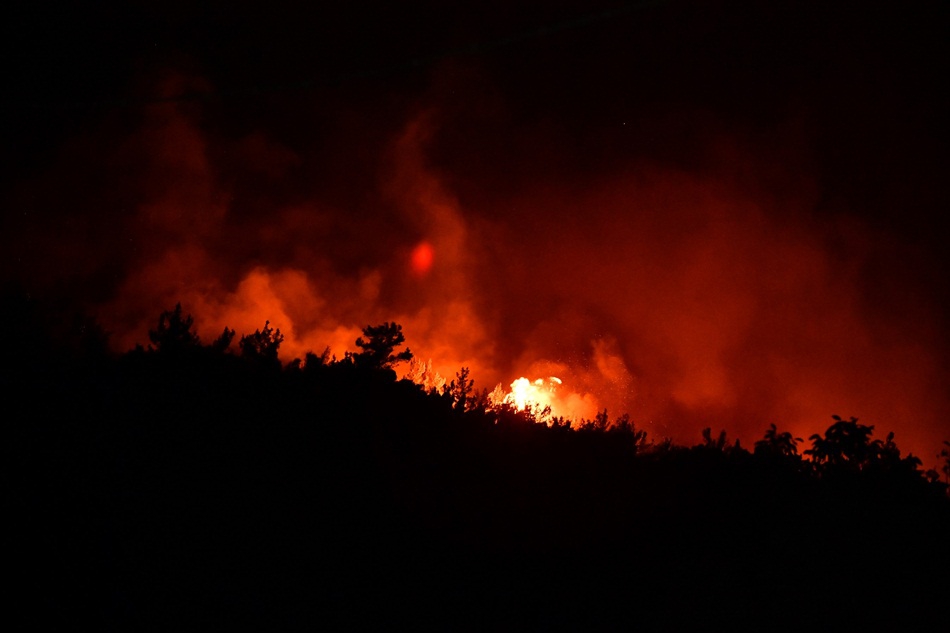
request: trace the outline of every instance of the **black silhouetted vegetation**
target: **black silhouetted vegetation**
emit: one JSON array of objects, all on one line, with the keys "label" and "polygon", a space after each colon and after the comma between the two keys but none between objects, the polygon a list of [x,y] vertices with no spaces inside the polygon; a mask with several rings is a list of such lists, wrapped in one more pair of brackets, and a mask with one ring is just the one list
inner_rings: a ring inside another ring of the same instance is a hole
[{"label": "black silhouetted vegetation", "polygon": [[783,460],[796,460],[798,457],[798,444],[804,441],[800,438],[796,438],[789,432],[785,432],[779,433],[774,422],[766,431],[763,439],[756,442],[754,446],[754,450],[755,454]]},{"label": "black silhouetted vegetation", "polygon": [[649,436],[627,415],[611,418],[606,411],[574,424],[545,412],[490,405],[487,390],[478,391],[467,367],[448,384],[428,389],[396,377],[394,366],[411,358],[398,324],[369,325],[355,344],[361,351],[338,360],[327,350],[282,365],[277,355],[283,337],[267,323],[231,349],[232,329],[205,345],[180,305],[160,316],[149,347],[109,355],[102,330],[80,317],[57,331],[57,314],[22,294],[4,298],[5,331],[28,332],[27,343],[12,341],[5,351],[6,439],[16,562],[7,569],[21,592],[13,597],[37,624],[84,624],[126,628],[432,628],[524,629],[757,628],[909,625],[927,616],[945,619],[950,551],[950,444],[942,451],[943,478],[897,448],[892,434],[877,440],[873,427],[836,416],[826,431],[810,437],[810,447],[772,423],[751,451],[707,427],[692,447]]},{"label": "black silhouetted vegetation", "polygon": [[391,369],[400,362],[412,360],[412,354],[408,348],[397,353],[395,349],[403,344],[405,339],[400,325],[388,322],[377,326],[368,326],[362,330],[367,339],[360,337],[356,339],[355,343],[362,351],[353,356],[354,361],[360,366],[376,369]]},{"label": "black silhouetted vegetation", "polygon": [[200,344],[200,340],[196,333],[192,331],[193,317],[189,315],[183,317],[181,304],[177,303],[173,310],[163,312],[159,317],[157,328],[148,332],[149,339],[157,351],[167,354],[180,354],[192,349],[197,348]]},{"label": "black silhouetted vegetation", "polygon": [[[241,356],[250,363],[263,367],[270,367],[275,370],[280,370],[280,363],[278,355],[280,344],[285,340],[279,329],[275,330],[269,326],[269,321],[266,321],[263,330],[257,330],[252,334],[242,336],[240,343]],[[226,337],[229,342],[234,333],[226,328],[222,338]]]},{"label": "black silhouetted vegetation", "polygon": [[950,484],[950,441],[944,441],[946,448],[942,449],[938,456],[943,459],[943,463],[941,469],[947,484]]}]

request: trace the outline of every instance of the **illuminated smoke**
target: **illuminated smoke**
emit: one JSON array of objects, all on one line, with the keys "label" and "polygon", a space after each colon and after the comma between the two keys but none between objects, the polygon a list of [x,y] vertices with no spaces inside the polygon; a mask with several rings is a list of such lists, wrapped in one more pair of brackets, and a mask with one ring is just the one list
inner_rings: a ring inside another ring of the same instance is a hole
[{"label": "illuminated smoke", "polygon": [[[708,167],[689,169],[645,161],[619,164],[604,173],[546,180],[531,172],[507,181],[479,180],[491,167],[464,170],[464,159],[482,140],[475,133],[446,150],[445,138],[454,138],[453,118],[434,105],[409,116],[397,132],[372,145],[375,188],[369,202],[323,199],[318,192],[290,196],[285,190],[300,185],[309,148],[287,147],[256,130],[236,140],[203,132],[197,105],[170,104],[150,108],[143,125],[114,148],[128,181],[121,201],[134,203],[109,216],[114,231],[90,231],[94,246],[78,249],[65,229],[30,238],[31,250],[19,253],[45,279],[106,277],[110,282],[93,303],[119,350],[144,342],[159,313],[180,300],[206,342],[227,326],[248,334],[268,321],[286,336],[280,353],[284,362],[325,348],[342,357],[367,324],[398,321],[418,362],[400,371],[436,389],[465,365],[480,388],[518,384],[513,402],[550,405],[557,415],[591,417],[606,407],[613,416],[626,412],[653,437],[695,444],[703,427],[723,428],[749,447],[771,422],[802,437],[825,429],[832,413],[857,417],[926,458],[947,434],[946,358],[937,314],[913,287],[913,265],[903,272],[890,266],[913,249],[848,214],[816,214],[814,185],[805,173],[772,191],[754,186],[764,151],[714,139]],[[511,139],[512,152],[542,133],[533,128]],[[106,240],[121,234],[120,247]],[[58,271],[40,263],[56,260]]]},{"label": "illuminated smoke", "polygon": [[500,383],[489,395],[489,403],[495,407],[510,406],[519,411],[528,411],[534,414],[538,420],[544,422],[551,418],[562,418],[573,424],[583,419],[593,419],[598,413],[597,402],[593,394],[580,394],[570,391],[559,377],[552,376],[533,380],[521,376],[510,384],[510,390],[506,391]]}]

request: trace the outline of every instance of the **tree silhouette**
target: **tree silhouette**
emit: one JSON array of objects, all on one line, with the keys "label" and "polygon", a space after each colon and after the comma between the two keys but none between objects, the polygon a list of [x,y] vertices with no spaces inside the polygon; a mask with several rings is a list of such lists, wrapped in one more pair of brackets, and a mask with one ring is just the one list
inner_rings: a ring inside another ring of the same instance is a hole
[{"label": "tree silhouette", "polygon": [[950,441],[944,441],[945,448],[940,452],[938,456],[944,459],[941,469],[945,477],[946,483],[950,484]]},{"label": "tree silhouette", "polygon": [[157,329],[148,331],[149,339],[159,352],[167,354],[179,354],[187,350],[197,348],[200,343],[198,335],[191,330],[193,323],[193,318],[190,314],[183,318],[181,305],[179,301],[173,310],[164,312],[160,315]]},{"label": "tree silhouette", "polygon": [[217,352],[222,353],[228,349],[235,335],[235,330],[229,329],[226,325],[220,336],[212,342],[211,349]]},{"label": "tree silhouette", "polygon": [[718,436],[713,440],[710,427],[706,427],[701,432],[703,440],[702,447],[722,452],[728,448],[728,444],[726,431],[722,430]]},{"label": "tree silhouette", "polygon": [[586,432],[606,432],[610,425],[609,416],[606,408],[601,411],[598,411],[593,419],[582,419],[578,425],[578,430]]},{"label": "tree silhouette", "polygon": [[630,419],[629,414],[625,413],[615,420],[613,424],[608,427],[607,432],[608,434],[620,436],[627,438],[635,453],[642,449],[646,443],[647,432],[641,429],[637,429],[634,424]]},{"label": "tree silhouette", "polygon": [[307,352],[304,359],[303,366],[305,370],[314,371],[324,368],[335,362],[335,357],[332,357],[330,347],[326,346],[323,352],[319,355],[318,355],[311,351]]},{"label": "tree silhouette", "polygon": [[386,322],[380,325],[364,327],[363,333],[366,338],[360,337],[354,342],[362,351],[355,355],[355,363],[360,366],[377,369],[390,369],[400,362],[411,360],[413,356],[408,348],[398,353],[393,352],[406,341],[400,324]]},{"label": "tree silhouette", "polygon": [[459,372],[456,373],[456,379],[450,383],[448,389],[453,399],[455,409],[462,412],[470,408],[469,402],[474,390],[474,382],[470,377],[470,369],[467,367],[461,367]]},{"label": "tree silhouette", "polygon": [[905,458],[901,458],[901,452],[894,441],[894,432],[889,432],[884,442],[876,441],[871,443],[872,451],[871,459],[873,463],[881,469],[893,472],[899,471],[912,472],[916,470],[922,463],[920,459],[910,454]]},{"label": "tree silhouette", "polygon": [[263,330],[256,330],[254,334],[246,335],[242,337],[239,344],[242,357],[252,362],[262,365],[279,367],[278,353],[279,347],[284,338],[279,329],[275,330],[269,327],[269,321],[266,321]]},{"label": "tree silhouette", "polygon": [[770,424],[770,428],[766,430],[764,439],[757,441],[754,446],[754,453],[758,455],[767,455],[778,456],[784,458],[794,458],[798,457],[798,453],[797,444],[803,441],[802,438],[794,438],[790,432],[777,433],[777,428],[775,424]]},{"label": "tree silhouette", "polygon": [[879,440],[871,441],[874,427],[858,424],[858,418],[852,417],[847,421],[836,415],[832,415],[835,423],[826,430],[824,437],[817,433],[809,437],[814,446],[803,453],[811,456],[816,464],[836,469],[861,470],[869,465],[875,458],[880,456],[883,445]]}]

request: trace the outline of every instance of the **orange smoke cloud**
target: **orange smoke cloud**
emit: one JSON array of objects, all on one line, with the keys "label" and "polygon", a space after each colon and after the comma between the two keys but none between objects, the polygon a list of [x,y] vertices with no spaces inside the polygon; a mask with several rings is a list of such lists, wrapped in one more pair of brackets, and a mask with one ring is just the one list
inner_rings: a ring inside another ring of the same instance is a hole
[{"label": "orange smoke cloud", "polygon": [[[267,321],[285,336],[280,355],[286,361],[328,347],[338,356],[355,349],[354,343],[364,325],[391,319],[402,324],[412,348],[420,359],[430,359],[431,371],[450,378],[464,365],[476,374],[490,375],[492,342],[475,308],[472,278],[468,273],[467,229],[456,200],[426,168],[422,149],[430,128],[424,117],[409,124],[391,146],[391,168],[384,174],[385,190],[401,220],[389,229],[356,223],[341,225],[341,219],[307,203],[274,210],[265,222],[243,226],[220,201],[231,197],[225,186],[215,181],[210,149],[192,121],[181,111],[164,112],[136,141],[150,159],[149,172],[157,172],[166,186],[148,188],[134,223],[147,228],[136,235],[148,245],[149,254],[127,272],[114,300],[101,312],[118,348],[125,349],[143,342],[158,313],[180,301],[194,317],[196,329],[207,341],[229,326],[240,334],[253,332]],[[360,245],[376,259],[345,270],[338,262],[349,257],[348,247],[361,234]],[[221,252],[233,249],[266,254],[261,262],[221,260]],[[405,240],[421,233],[424,237],[413,246],[381,247],[394,235]],[[259,148],[269,145],[257,135],[251,144]],[[181,149],[183,160],[167,148],[168,143]]]},{"label": "orange smoke cloud", "polygon": [[[873,235],[852,221],[840,224],[810,220],[806,208],[783,218],[775,200],[753,198],[730,184],[688,174],[641,169],[572,197],[561,193],[517,201],[527,217],[538,217],[558,226],[561,232],[535,232],[535,240],[526,244],[517,230],[501,234],[498,254],[523,251],[509,274],[520,282],[508,290],[518,294],[531,279],[533,304],[543,309],[522,306],[521,321],[539,324],[521,336],[530,348],[521,357],[584,358],[579,366],[599,365],[585,357],[575,318],[562,319],[562,326],[551,325],[553,306],[583,307],[591,315],[581,331],[607,330],[621,342],[616,367],[630,367],[629,390],[616,390],[613,402],[659,435],[668,435],[681,442],[695,442],[701,427],[725,428],[748,444],[757,438],[765,421],[775,420],[802,436],[823,430],[831,412],[850,411],[885,433],[890,429],[919,455],[939,441],[948,398],[940,392],[944,377],[934,355],[940,341],[936,321],[923,302],[906,306],[901,315],[883,320],[871,317],[866,305],[875,291],[864,286],[861,274],[877,249],[892,242],[887,236]],[[623,374],[601,360],[604,373]],[[568,243],[570,257],[562,256]]]},{"label": "orange smoke cloud", "polygon": [[[324,195],[307,189],[308,147],[289,148],[259,130],[232,138],[207,132],[196,109],[168,103],[151,109],[140,127],[115,148],[126,177],[122,213],[111,217],[122,242],[76,273],[90,278],[92,269],[109,271],[108,289],[93,302],[119,350],[144,342],[159,313],[180,301],[207,342],[227,326],[247,334],[269,322],[286,336],[280,352],[284,361],[329,347],[338,356],[351,349],[363,326],[390,320],[402,324],[409,347],[424,366],[402,369],[450,380],[461,366],[469,367],[479,389],[555,376],[561,381],[548,397],[560,414],[590,417],[606,407],[613,416],[626,412],[653,436],[695,444],[703,427],[723,428],[749,446],[771,422],[802,437],[825,429],[832,413],[858,417],[927,459],[950,433],[945,345],[938,315],[909,273],[892,266],[911,247],[847,214],[817,214],[814,182],[793,176],[775,191],[757,185],[759,151],[736,144],[714,160],[735,168],[684,169],[642,161],[566,180],[529,178],[501,184],[463,177],[439,142],[457,133],[433,107],[408,119],[397,132],[358,150],[376,152],[375,191],[366,198]],[[70,252],[68,235],[51,232],[34,258]]]}]

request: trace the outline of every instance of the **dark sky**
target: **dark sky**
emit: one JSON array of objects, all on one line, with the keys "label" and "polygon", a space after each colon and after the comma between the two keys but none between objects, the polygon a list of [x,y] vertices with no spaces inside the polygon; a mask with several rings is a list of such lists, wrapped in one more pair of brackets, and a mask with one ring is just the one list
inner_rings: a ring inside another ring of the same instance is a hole
[{"label": "dark sky", "polygon": [[[724,428],[750,444],[771,421],[803,435],[825,429],[832,413],[858,416],[929,460],[949,431],[947,327],[950,301],[946,270],[947,150],[947,15],[940,3],[669,2],[415,3],[412,8],[363,4],[154,2],[65,8],[28,2],[2,19],[4,98],[0,107],[3,252],[0,273],[42,294],[67,297],[100,317],[120,349],[142,341],[156,314],[181,300],[208,339],[226,324],[246,332],[270,320],[287,333],[287,358],[329,345],[342,354],[366,323],[399,320],[415,353],[447,376],[466,363],[480,386],[555,375],[565,380],[555,401],[564,411],[625,410],[656,434],[694,443],[702,427]],[[431,268],[417,258],[428,247],[433,255]]]}]

